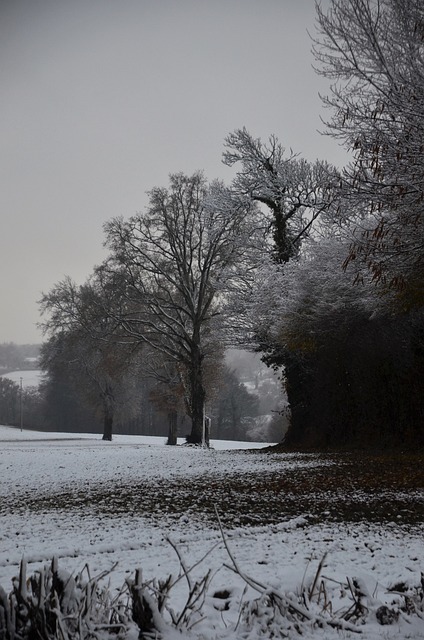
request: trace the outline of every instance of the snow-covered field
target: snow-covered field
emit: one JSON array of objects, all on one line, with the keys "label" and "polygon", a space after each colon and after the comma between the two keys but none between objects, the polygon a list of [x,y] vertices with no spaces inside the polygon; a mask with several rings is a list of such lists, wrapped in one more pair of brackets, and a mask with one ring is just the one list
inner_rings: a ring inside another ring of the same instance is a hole
[{"label": "snow-covered field", "polygon": [[9,372],[6,374],[2,374],[3,377],[6,377],[14,382],[19,385],[22,379],[22,385],[24,389],[31,387],[38,387],[40,384],[42,376],[42,371],[38,370],[19,370],[17,371]]},{"label": "snow-covered field", "polygon": [[[264,598],[254,606],[263,612],[249,628],[240,611],[259,596],[238,575],[224,565],[232,565],[211,502],[214,498],[230,550],[242,572],[274,591],[296,594],[313,580],[320,562],[327,553],[322,573],[325,583],[308,608],[328,617],[353,605],[346,578],[355,579],[368,591],[363,603],[373,612],[382,604],[403,603],[405,599],[387,591],[397,583],[419,588],[424,562],[423,522],[419,520],[407,525],[402,518],[383,521],[343,521],[331,518],[331,504],[319,514],[286,510],[263,489],[263,479],[314,477],[315,473],[325,474],[327,459],[312,455],[272,454],[233,450],[253,448],[252,443],[216,443],[212,451],[189,447],[166,447],[160,438],[117,436],[112,443],[101,441],[98,436],[67,434],[37,434],[0,426],[0,585],[8,592],[23,556],[27,559],[30,573],[46,564],[55,554],[62,568],[75,573],[87,563],[94,574],[114,568],[109,577],[112,588],[118,588],[141,566],[145,580],[179,575],[180,565],[174,545],[190,567],[206,556],[191,572],[199,579],[210,569],[214,572],[208,593],[226,589],[231,595],[224,611],[217,611],[216,599],[209,597],[203,608],[206,618],[179,638],[227,639],[269,637],[298,637],[296,630],[280,624],[275,636],[270,635],[278,626],[278,616],[272,625]],[[396,638],[424,639],[424,616],[401,614],[393,625],[380,625],[372,613],[358,629],[367,640]],[[302,638],[345,638],[358,637],[351,631],[306,625]],[[181,579],[171,595],[173,609],[184,606],[186,582]],[[423,493],[415,490],[411,496],[402,496],[412,510],[415,502],[423,501]],[[320,505],[324,505],[322,487],[316,487]]]}]

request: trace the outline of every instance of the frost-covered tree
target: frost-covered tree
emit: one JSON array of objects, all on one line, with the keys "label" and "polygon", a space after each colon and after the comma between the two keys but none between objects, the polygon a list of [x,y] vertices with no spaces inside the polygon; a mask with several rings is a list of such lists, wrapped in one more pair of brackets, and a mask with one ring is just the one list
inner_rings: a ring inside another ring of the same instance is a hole
[{"label": "frost-covered tree", "polygon": [[[326,162],[318,161],[311,163],[291,152],[287,153],[275,135],[270,136],[267,142],[255,138],[243,127],[236,130],[226,138],[223,162],[230,166],[237,166],[238,170],[231,187],[234,192],[264,206],[263,217],[263,224],[268,233],[267,255],[264,255],[265,271],[274,267],[266,262],[285,264],[299,256],[302,242],[309,237],[321,221],[330,219],[336,206],[336,197],[339,178],[337,170]],[[245,322],[245,308],[236,309],[234,323],[242,326],[246,336],[245,344],[253,343],[259,351],[265,354],[264,360],[267,364],[279,367],[285,366],[287,378],[297,375],[285,358],[280,346],[274,341],[268,325],[273,320],[266,310],[261,315],[263,321],[257,334],[253,333],[249,321]],[[267,307],[268,299],[264,298],[263,302]],[[256,291],[260,293],[260,287],[256,287]]]},{"label": "frost-covered tree", "polygon": [[308,236],[316,219],[331,206],[334,196],[333,192],[337,179],[337,171],[327,163],[322,161],[311,163],[292,152],[287,153],[275,135],[271,135],[266,143],[259,138],[255,139],[245,128],[236,130],[226,137],[223,163],[229,166],[237,166],[238,171],[232,185],[234,192],[266,206],[271,214],[270,223],[273,241],[272,253],[275,260],[282,263],[286,262],[298,253],[302,240]]},{"label": "frost-covered tree", "polygon": [[[297,350],[317,348],[321,339],[333,336],[356,315],[368,317],[387,309],[368,279],[355,284],[352,267],[345,270],[341,267],[350,242],[348,234],[344,238],[330,235],[317,241],[309,240],[304,244],[302,256],[284,265],[274,264],[270,261],[261,271],[256,292],[252,299],[250,313],[253,333],[269,332],[271,341],[276,340],[288,347]],[[254,329],[254,323],[258,323],[258,330]]]},{"label": "frost-covered tree", "polygon": [[331,0],[328,10],[317,2],[318,32],[314,47],[317,71],[333,81],[330,93],[324,100],[331,114],[328,124],[328,132],[343,142],[354,154],[354,161],[346,168],[343,183],[346,213],[361,213],[365,223],[358,226],[358,233],[349,253],[348,261],[367,265],[376,281],[403,291],[406,306],[418,308],[424,302],[424,254],[424,165],[423,161],[424,139],[424,6],[421,0]]},{"label": "frost-covered tree", "polygon": [[190,441],[197,444],[202,441],[206,395],[205,365],[216,350],[216,341],[220,333],[227,303],[231,296],[241,292],[251,279],[256,257],[256,233],[251,202],[226,188],[219,181],[208,184],[201,173],[188,176],[181,174],[170,175],[169,188],[156,188],[149,192],[149,204],[147,210],[128,219],[117,218],[105,224],[106,244],[112,253],[103,268],[121,289],[125,302],[115,316],[124,334],[130,341],[148,345],[173,360],[185,393],[187,412],[192,422]]}]

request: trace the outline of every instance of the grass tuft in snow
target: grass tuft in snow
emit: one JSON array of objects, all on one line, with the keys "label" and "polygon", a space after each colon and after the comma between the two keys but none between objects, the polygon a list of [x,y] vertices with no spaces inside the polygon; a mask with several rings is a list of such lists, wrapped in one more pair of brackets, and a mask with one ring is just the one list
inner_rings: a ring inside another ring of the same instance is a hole
[{"label": "grass tuft in snow", "polygon": [[[312,577],[304,580],[296,593],[268,585],[245,573],[233,555],[217,513],[222,539],[230,561],[225,566],[241,578],[246,586],[241,595],[224,585],[221,589],[211,589],[212,571],[208,570],[201,578],[193,578],[193,570],[206,560],[212,548],[194,566],[189,566],[177,544],[169,542],[179,558],[180,571],[178,576],[169,575],[165,580],[144,580],[142,570],[137,568],[134,578],[127,580],[122,589],[112,590],[107,582],[109,571],[92,578],[88,565],[75,576],[61,570],[56,559],[27,579],[25,559],[21,561],[19,576],[13,580],[13,588],[9,596],[0,586],[0,640],[134,640],[139,639],[174,640],[178,638],[205,640],[260,638],[285,638],[321,636],[322,631],[351,634],[367,634],[368,623],[390,626],[424,619],[424,577],[421,573],[421,583],[412,587],[403,584],[401,591],[391,590],[391,605],[383,604],[370,592],[363,580],[353,577],[342,583],[324,576],[325,556],[321,561]],[[183,580],[186,584],[186,597],[174,599],[175,587]]]}]

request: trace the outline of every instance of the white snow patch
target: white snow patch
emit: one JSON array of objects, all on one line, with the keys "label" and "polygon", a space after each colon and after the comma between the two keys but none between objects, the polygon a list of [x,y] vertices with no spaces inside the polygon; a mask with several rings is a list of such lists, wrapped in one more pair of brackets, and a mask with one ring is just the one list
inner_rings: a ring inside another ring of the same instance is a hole
[{"label": "white snow patch", "polygon": [[42,378],[43,372],[39,370],[20,370],[16,371],[6,373],[1,376],[11,380],[16,384],[20,385],[22,378],[22,387],[25,389],[29,387],[39,387]]}]

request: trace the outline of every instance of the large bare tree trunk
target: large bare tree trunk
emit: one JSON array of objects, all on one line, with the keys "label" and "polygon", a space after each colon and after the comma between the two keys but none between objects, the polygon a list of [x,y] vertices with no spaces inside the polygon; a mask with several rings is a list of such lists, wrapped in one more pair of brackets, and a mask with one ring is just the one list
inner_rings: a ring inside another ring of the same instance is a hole
[{"label": "large bare tree trunk", "polygon": [[192,429],[188,441],[194,444],[202,444],[204,431],[204,410],[206,394],[203,382],[203,371],[202,364],[203,358],[199,347],[195,345],[192,350],[191,368],[190,375],[190,392]]},{"label": "large bare tree trunk", "polygon": [[104,416],[104,427],[102,440],[111,441],[112,439],[113,418],[113,414],[110,414],[108,411]]},{"label": "large bare tree trunk", "polygon": [[169,427],[167,445],[177,445],[177,421],[178,415],[175,410],[168,411],[168,425]]},{"label": "large bare tree trunk", "polygon": [[108,441],[112,441],[112,432],[114,416],[114,405],[112,393],[109,389],[105,396],[103,401],[104,413],[104,424],[103,435],[102,439]]}]

